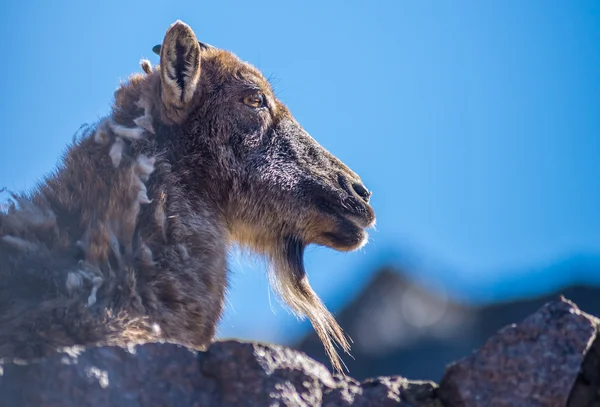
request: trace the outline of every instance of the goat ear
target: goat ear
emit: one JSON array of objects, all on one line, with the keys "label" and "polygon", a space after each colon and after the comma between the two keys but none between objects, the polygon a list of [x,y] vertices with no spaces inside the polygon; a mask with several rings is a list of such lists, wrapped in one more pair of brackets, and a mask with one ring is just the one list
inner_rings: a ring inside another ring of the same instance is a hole
[{"label": "goat ear", "polygon": [[194,31],[186,24],[178,20],[170,26],[166,33],[160,51],[160,66],[162,87],[161,96],[169,117],[176,122],[182,121],[187,115],[189,106],[197,86],[200,75],[200,47]]}]

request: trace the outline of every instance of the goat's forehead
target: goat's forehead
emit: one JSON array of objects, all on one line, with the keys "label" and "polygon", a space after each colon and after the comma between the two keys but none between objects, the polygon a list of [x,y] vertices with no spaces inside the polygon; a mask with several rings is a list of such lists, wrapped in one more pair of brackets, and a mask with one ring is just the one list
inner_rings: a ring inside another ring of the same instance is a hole
[{"label": "goat's forehead", "polygon": [[217,49],[207,51],[203,57],[203,61],[209,62],[210,61],[214,68],[224,81],[232,77],[253,83],[261,88],[266,90],[271,88],[270,84],[259,70],[249,63],[242,60],[232,53],[228,51]]}]

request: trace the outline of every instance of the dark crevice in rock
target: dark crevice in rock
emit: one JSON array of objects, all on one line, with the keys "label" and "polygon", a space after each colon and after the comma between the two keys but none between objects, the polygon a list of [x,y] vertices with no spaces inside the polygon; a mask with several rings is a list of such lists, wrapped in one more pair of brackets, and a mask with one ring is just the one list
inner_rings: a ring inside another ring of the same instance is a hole
[{"label": "dark crevice in rock", "polygon": [[567,403],[567,407],[600,407],[600,336],[597,336],[590,348],[583,363],[581,371],[578,376]]}]

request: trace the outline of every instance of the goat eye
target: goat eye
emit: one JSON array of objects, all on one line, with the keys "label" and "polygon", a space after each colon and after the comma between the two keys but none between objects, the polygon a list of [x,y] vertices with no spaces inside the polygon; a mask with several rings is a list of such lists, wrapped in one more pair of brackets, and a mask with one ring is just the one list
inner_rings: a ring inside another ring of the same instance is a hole
[{"label": "goat eye", "polygon": [[242,102],[248,106],[255,108],[259,108],[264,107],[265,102],[264,97],[262,93],[258,93],[250,95],[244,97]]}]

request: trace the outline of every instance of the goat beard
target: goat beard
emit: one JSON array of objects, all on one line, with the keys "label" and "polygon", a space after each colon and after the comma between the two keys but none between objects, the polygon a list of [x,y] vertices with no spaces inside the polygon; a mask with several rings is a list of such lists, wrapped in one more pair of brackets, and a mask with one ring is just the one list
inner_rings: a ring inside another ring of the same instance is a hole
[{"label": "goat beard", "polygon": [[342,368],[348,369],[340,358],[336,349],[336,345],[349,355],[350,347],[349,340],[333,316],[327,309],[310,285],[304,266],[304,254],[305,244],[299,239],[295,237],[286,237],[280,246],[271,257],[271,265],[269,276],[273,289],[292,311],[298,318],[308,317],[324,346],[333,368],[339,373],[344,374]]}]

